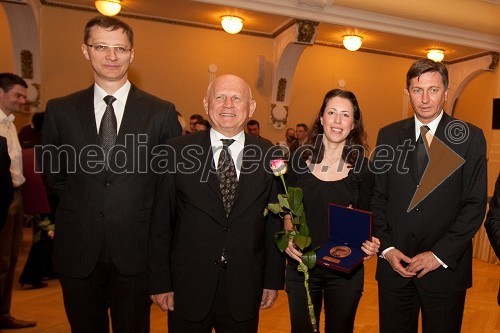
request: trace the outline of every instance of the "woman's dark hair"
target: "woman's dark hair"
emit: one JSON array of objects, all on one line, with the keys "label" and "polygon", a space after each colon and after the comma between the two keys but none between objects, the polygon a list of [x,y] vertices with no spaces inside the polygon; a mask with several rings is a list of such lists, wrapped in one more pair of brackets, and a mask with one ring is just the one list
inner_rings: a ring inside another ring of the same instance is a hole
[{"label": "woman's dark hair", "polygon": [[363,126],[361,111],[358,104],[356,97],[352,92],[339,89],[333,89],[326,93],[318,115],[314,123],[306,144],[310,148],[305,150],[301,156],[305,159],[311,159],[311,162],[315,164],[320,163],[323,159],[325,149],[322,138],[324,134],[324,130],[320,119],[323,115],[327,105],[330,100],[335,97],[339,97],[350,101],[353,107],[353,111],[354,127],[346,138],[346,142],[342,154],[342,159],[353,168],[357,163],[362,161],[361,159],[364,155],[366,147],[367,149],[366,138],[367,136]]}]

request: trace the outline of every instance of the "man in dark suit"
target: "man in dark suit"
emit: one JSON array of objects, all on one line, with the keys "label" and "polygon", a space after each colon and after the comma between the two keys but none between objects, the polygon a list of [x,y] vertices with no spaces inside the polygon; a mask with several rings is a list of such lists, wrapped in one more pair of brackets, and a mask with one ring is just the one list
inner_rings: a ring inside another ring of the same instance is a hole
[{"label": "man in dark suit", "polygon": [[10,165],[11,161],[8,152],[7,142],[4,136],[0,136],[0,197],[0,232],[4,225],[8,210],[13,197],[13,187],[12,180],[10,172]]},{"label": "man in dark suit", "polygon": [[[489,208],[488,212],[484,226],[485,226],[488,237],[496,255],[500,260],[500,172],[496,181],[494,193],[489,203]],[[500,307],[500,287],[499,289],[497,298],[497,302]]]},{"label": "man in dark suit", "polygon": [[128,69],[134,58],[132,29],[124,22],[112,17],[99,16],[90,20],[85,27],[83,54],[92,66],[95,82],[90,88],[47,102],[43,133],[44,149],[44,171],[51,189],[59,196],[54,244],[54,267],[60,278],[66,312],[73,332],[109,332],[109,309],[113,332],[145,333],[149,331],[150,302],[147,281],[147,259],[149,231],[153,229],[151,216],[155,213],[160,223],[166,214],[162,205],[156,205],[155,194],[157,175],[150,167],[155,148],[181,132],[174,105],[141,91],[127,80]]},{"label": "man in dark suit", "polygon": [[[411,66],[407,74],[406,85],[415,117],[394,123],[380,130],[374,159],[376,182],[372,204],[374,215],[374,234],[380,239],[382,255],[378,262],[376,276],[379,288],[379,315],[381,332],[417,332],[419,311],[422,310],[423,332],[460,332],[466,293],[466,289],[472,286],[472,238],[482,223],[486,206],[486,143],[482,131],[473,125],[457,120],[444,113],[443,107],[447,99],[448,89],[448,73],[445,65],[421,58]],[[425,170],[427,153],[432,157]],[[442,154],[433,154],[433,149],[442,149]],[[447,168],[449,172],[442,174],[441,170]],[[427,133],[424,140],[420,133]],[[434,181],[434,187],[426,186]],[[427,191],[423,196],[421,190]]]},{"label": "man in dark suit", "polygon": [[[269,169],[269,163],[274,156],[281,156],[281,149],[244,132],[246,122],[253,113],[256,105],[248,85],[242,78],[232,75],[224,75],[215,79],[209,86],[204,102],[204,107],[212,125],[211,130],[196,133],[169,141],[168,172],[165,176],[160,204],[169,205],[171,213],[169,220],[162,224],[158,223],[153,233],[155,240],[149,245],[163,248],[163,256],[149,255],[150,279],[153,301],[165,311],[169,310],[168,318],[169,332],[211,332],[212,328],[224,332],[257,332],[259,309],[271,307],[284,283],[284,259],[274,243],[273,234],[281,229],[281,220],[272,216],[264,217],[264,209],[270,201],[275,201],[278,190],[277,181]],[[232,179],[230,189],[224,185],[228,179]],[[150,254],[159,253],[156,248]]]}]

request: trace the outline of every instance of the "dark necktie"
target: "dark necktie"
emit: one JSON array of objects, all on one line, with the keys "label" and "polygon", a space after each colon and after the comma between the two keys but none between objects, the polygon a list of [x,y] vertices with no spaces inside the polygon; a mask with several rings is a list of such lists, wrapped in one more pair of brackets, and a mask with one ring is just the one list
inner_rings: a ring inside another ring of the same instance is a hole
[{"label": "dark necktie", "polygon": [[417,160],[417,170],[419,178],[420,178],[427,165],[428,161],[428,157],[423,138],[424,131],[423,128],[424,128],[428,131],[431,129],[426,125],[423,126],[421,126],[420,130],[420,134],[417,140],[416,148]]},{"label": "dark necktie", "polygon": [[222,195],[223,203],[226,214],[227,217],[231,210],[234,201],[236,190],[238,183],[237,175],[235,166],[229,150],[229,146],[236,140],[230,139],[221,139],[223,144],[223,148],[220,153],[219,159],[218,161],[217,172],[220,183],[220,187]]},{"label": "dark necktie", "polygon": [[110,158],[108,155],[109,151],[115,143],[117,135],[117,122],[113,107],[112,105],[116,98],[110,95],[108,95],[103,98],[107,105],[100,124],[99,135],[99,143],[104,152],[106,159]]}]

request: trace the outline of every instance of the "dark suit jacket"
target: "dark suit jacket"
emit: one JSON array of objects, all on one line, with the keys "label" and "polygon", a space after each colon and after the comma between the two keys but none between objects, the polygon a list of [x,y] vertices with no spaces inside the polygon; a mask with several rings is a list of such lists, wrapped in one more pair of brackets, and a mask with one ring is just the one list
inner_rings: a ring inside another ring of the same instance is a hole
[{"label": "dark suit jacket", "polygon": [[93,87],[64,97],[51,100],[47,103],[43,132],[44,152],[44,170],[48,184],[60,199],[56,214],[56,225],[54,249],[54,267],[57,272],[71,277],[82,278],[89,276],[95,266],[104,243],[115,267],[124,275],[133,275],[147,271],[147,246],[153,210],[162,217],[166,210],[155,206],[155,190],[157,174],[151,171],[149,163],[153,160],[153,147],[163,144],[170,138],[181,134],[174,105],[141,91],[132,85],[129,93],[109,170],[104,169],[102,150],[98,147],[98,139],[93,102],[94,96]]},{"label": "dark suit jacket", "polygon": [[10,158],[8,154],[8,149],[7,142],[5,137],[0,136],[0,201],[0,229],[1,231],[5,223],[7,213],[11,202],[13,197],[13,185],[10,170],[10,166],[11,162]]},{"label": "dark suit jacket", "polygon": [[[263,217],[267,202],[277,202],[278,182],[268,168],[273,151],[281,157],[281,149],[246,133],[242,167],[234,205],[230,214],[226,217],[210,144],[210,131],[203,131],[174,139],[169,142],[171,149],[168,156],[169,172],[166,176],[161,199],[162,204],[169,204],[171,211],[170,219],[163,224],[157,223],[152,234],[158,239],[149,244],[163,248],[163,255],[158,257],[150,255],[150,282],[152,294],[174,291],[175,311],[179,317],[195,321],[204,319],[211,308],[216,290],[220,268],[213,263],[220,258],[222,250],[225,246],[228,261],[227,270],[227,288],[229,307],[234,319],[241,321],[253,318],[258,314],[263,289],[282,289],[284,281],[284,258],[275,245],[273,236],[281,227],[281,221],[273,216]],[[150,253],[160,253],[154,249]]]},{"label": "dark suit jacket", "polygon": [[[449,291],[464,290],[472,285],[472,251],[471,240],[483,221],[486,205],[486,143],[482,130],[470,124],[456,120],[445,113],[438,126],[435,136],[465,160],[464,164],[454,172],[412,210],[406,212],[419,183],[416,173],[416,151],[408,152],[408,158],[401,157],[404,142],[415,144],[414,117],[390,125],[380,130],[377,143],[376,154],[389,147],[394,153],[394,161],[389,169],[382,172],[376,172],[376,181],[372,203],[372,209],[374,213],[374,232],[381,242],[380,253],[389,247],[394,246],[410,258],[425,251],[431,251],[447,265],[447,269],[441,267],[427,274],[419,280],[425,289],[431,291]],[[390,286],[398,288],[405,286],[411,280],[402,277],[394,271],[386,260],[379,258],[376,277],[380,285]],[[465,134],[463,140],[450,140],[450,135],[454,135],[453,127],[461,129]],[[376,168],[383,166],[385,157],[375,158],[374,163]],[[401,166],[403,160],[409,172],[402,171]],[[438,165],[447,161],[442,159],[437,161]]]},{"label": "dark suit jacket", "polygon": [[494,250],[497,257],[500,258],[500,174],[499,174],[496,181],[494,194],[490,201],[489,205],[489,209],[485,223],[485,227],[491,244]]}]

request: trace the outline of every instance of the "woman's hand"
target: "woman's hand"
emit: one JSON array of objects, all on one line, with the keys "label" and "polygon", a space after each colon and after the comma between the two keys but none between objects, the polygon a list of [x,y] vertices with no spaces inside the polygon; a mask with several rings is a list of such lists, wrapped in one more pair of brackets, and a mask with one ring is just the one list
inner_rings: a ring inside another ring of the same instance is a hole
[{"label": "woman's hand", "polygon": [[283,220],[284,228],[285,232],[289,232],[294,230],[293,221],[292,223],[292,218],[291,214],[287,214],[283,216]]},{"label": "woman's hand", "polygon": [[293,239],[290,239],[287,248],[285,249],[285,253],[286,253],[292,258],[298,261],[298,262],[302,262],[301,261],[302,252],[296,247],[294,241],[293,243]]},{"label": "woman's hand", "polygon": [[372,241],[370,241],[366,240],[362,245],[361,249],[368,255],[364,257],[364,260],[369,260],[372,256],[376,255],[379,251],[380,246],[380,242],[378,238],[374,237],[372,237]]}]

